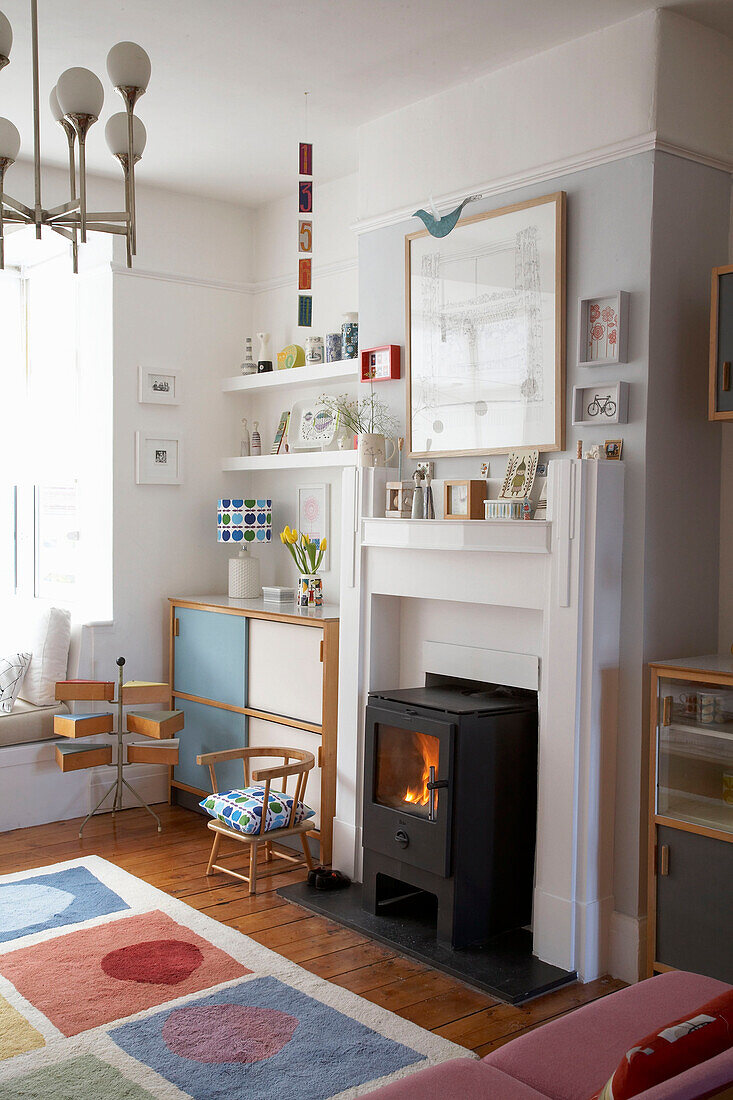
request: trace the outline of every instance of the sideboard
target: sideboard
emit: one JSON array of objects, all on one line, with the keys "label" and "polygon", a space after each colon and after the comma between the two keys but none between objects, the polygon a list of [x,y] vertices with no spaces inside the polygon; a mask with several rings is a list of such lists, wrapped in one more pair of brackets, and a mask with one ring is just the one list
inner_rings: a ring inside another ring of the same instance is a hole
[{"label": "sideboard", "polygon": [[[339,609],[334,604],[312,609],[215,596],[170,597],[170,662],[171,706],[185,710],[185,732],[180,739],[179,763],[170,770],[170,797],[192,805],[191,795],[198,801],[211,791],[207,769],[196,764],[197,754],[243,746],[274,745],[307,749],[315,754],[317,765],[309,776],[306,801],[316,812],[312,836],[319,842],[321,863],[331,863],[336,784],[338,687]],[[243,786],[241,761],[222,764],[218,778],[220,790]]]}]

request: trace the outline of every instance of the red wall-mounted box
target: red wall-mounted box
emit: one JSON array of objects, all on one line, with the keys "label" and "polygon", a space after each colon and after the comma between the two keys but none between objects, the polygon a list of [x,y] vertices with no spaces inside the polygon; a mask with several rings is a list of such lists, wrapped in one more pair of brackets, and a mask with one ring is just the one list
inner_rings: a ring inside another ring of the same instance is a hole
[{"label": "red wall-mounted box", "polygon": [[396,380],[400,378],[400,372],[401,350],[399,345],[389,345],[363,350],[361,354],[361,375],[361,382]]}]

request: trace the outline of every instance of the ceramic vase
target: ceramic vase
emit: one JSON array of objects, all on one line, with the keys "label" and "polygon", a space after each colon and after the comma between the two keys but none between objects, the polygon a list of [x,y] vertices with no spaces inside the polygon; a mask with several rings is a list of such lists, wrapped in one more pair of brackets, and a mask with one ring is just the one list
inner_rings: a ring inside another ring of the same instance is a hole
[{"label": "ceramic vase", "polygon": [[351,359],[356,358],[358,347],[358,313],[347,313],[343,315],[344,319],[341,329],[341,356],[342,360]]},{"label": "ceramic vase", "polygon": [[257,367],[257,373],[265,373],[273,370],[273,364],[269,333],[257,333],[259,344]]},{"label": "ceramic vase", "polygon": [[[358,465],[364,467],[385,467],[396,452],[396,445],[392,439],[387,439],[383,434],[371,433],[360,433],[357,437]],[[392,448],[389,454],[386,453],[388,445]]]},{"label": "ceramic vase", "polygon": [[323,337],[306,337],[305,344],[305,358],[307,364],[319,364],[324,362],[324,346]]},{"label": "ceramic vase", "polygon": [[298,580],[298,606],[305,608],[321,607],[323,603],[323,594],[322,577],[317,574],[306,574],[300,573]]},{"label": "ceramic vase", "polygon": [[335,333],[327,333],[325,340],[325,346],[326,362],[338,362],[341,358],[341,332]]}]

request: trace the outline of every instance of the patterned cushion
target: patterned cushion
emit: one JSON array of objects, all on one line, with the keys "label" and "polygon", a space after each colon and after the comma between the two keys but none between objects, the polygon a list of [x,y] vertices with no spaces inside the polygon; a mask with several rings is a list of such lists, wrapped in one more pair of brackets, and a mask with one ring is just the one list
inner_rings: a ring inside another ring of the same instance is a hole
[{"label": "patterned cushion", "polygon": [[10,713],[18,696],[21,685],[31,660],[31,652],[18,652],[4,658],[0,658],[0,712]]},{"label": "patterned cushion", "polygon": [[[210,795],[198,804],[213,818],[220,821],[233,829],[246,834],[259,834],[261,825],[264,797],[264,787],[253,786],[243,789],[237,789]],[[265,832],[289,826],[293,802],[293,796],[270,788],[265,827]],[[315,815],[315,811],[303,803],[298,802],[293,824],[297,824]]]}]

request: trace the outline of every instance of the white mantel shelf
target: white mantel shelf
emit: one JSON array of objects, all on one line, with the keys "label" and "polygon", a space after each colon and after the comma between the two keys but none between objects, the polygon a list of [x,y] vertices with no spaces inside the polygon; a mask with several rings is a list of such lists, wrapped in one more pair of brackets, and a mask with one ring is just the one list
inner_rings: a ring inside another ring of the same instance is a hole
[{"label": "white mantel shelf", "polygon": [[294,386],[318,383],[326,385],[333,383],[356,380],[359,375],[359,359],[352,359],[279,370],[246,376],[240,375],[224,378],[221,384],[222,392],[245,392],[287,386]]},{"label": "white mantel shelf", "polygon": [[222,460],[222,471],[226,472],[326,467],[341,467],[356,466],[358,454],[355,450],[345,451],[335,451],[311,452],[291,452],[282,454],[226,458]]},{"label": "white mantel shelf", "polygon": [[431,550],[462,550],[480,552],[550,554],[551,525],[549,521],[490,520],[459,521],[455,520],[420,520],[389,518],[365,518],[363,522],[362,541],[363,546]]}]

